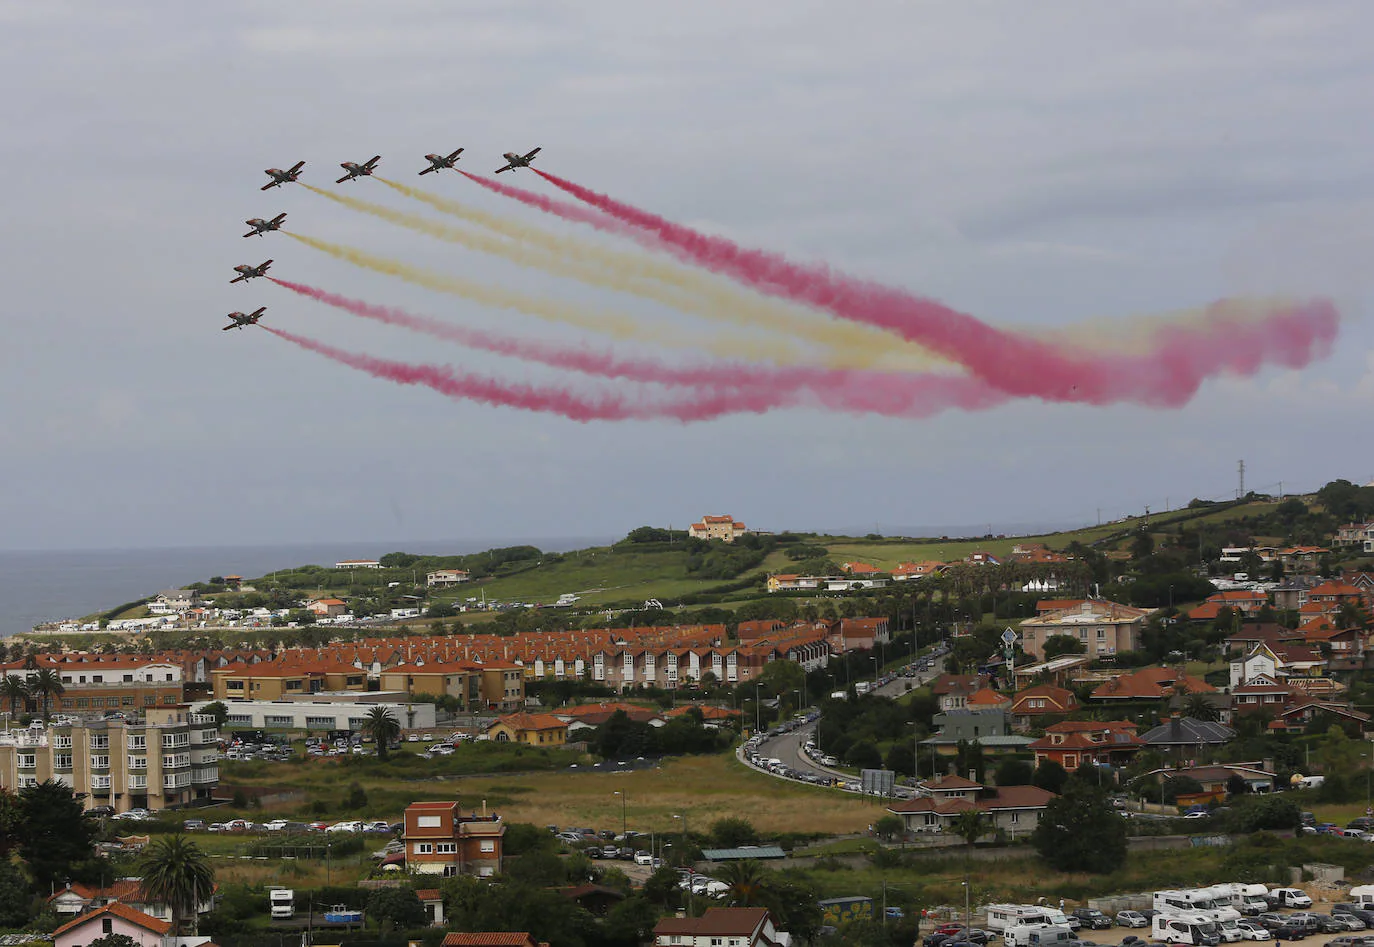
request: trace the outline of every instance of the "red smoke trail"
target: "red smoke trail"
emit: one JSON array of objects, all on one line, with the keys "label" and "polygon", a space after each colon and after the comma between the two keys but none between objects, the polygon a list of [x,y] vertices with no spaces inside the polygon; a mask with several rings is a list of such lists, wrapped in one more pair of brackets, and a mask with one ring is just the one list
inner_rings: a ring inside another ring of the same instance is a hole
[{"label": "red smoke trail", "polygon": [[611,420],[641,420],[668,417],[685,422],[708,420],[739,410],[725,397],[716,395],[699,397],[674,403],[648,404],[637,398],[629,400],[610,395],[588,398],[562,389],[503,383],[494,379],[456,372],[449,367],[398,362],[350,352],[273,327],[261,326],[267,331],[302,348],[376,377],[406,385],[422,385],[452,398],[559,415],[576,421]]},{"label": "red smoke trail", "polygon": [[798,391],[811,391],[819,405],[831,410],[912,418],[925,417],[951,407],[973,410],[990,408],[1006,401],[1008,397],[967,376],[917,375],[799,367],[775,368],[733,362],[677,369],[650,358],[624,359],[583,349],[566,348],[457,326],[395,308],[372,304],[299,283],[268,277],[271,281],[294,292],[364,318],[410,329],[477,349],[601,377],[664,385],[722,389],[721,399],[729,399],[733,411],[755,413],[796,404]]},{"label": "red smoke trail", "polygon": [[463,176],[496,193],[512,198],[569,221],[584,223],[604,231],[625,235],[634,232],[634,227],[617,219],[613,216],[593,210],[581,205],[549,198],[530,191],[504,184],[497,180],[478,176],[465,171],[459,171]]},{"label": "red smoke trail", "polygon": [[[1209,324],[1201,328],[1171,327],[1147,355],[1100,355],[1062,350],[1048,343],[995,328],[943,304],[897,289],[831,272],[827,267],[798,265],[779,254],[743,248],[724,238],[706,235],[534,168],[537,175],[599,210],[650,234],[687,260],[765,292],[825,310],[846,319],[885,328],[959,362],[989,384],[1012,395],[1098,404],[1127,400],[1154,406],[1179,406],[1190,399],[1207,376],[1220,370],[1249,375],[1268,362],[1298,368],[1329,351],[1340,317],[1328,299],[1293,304],[1256,323],[1226,317],[1224,303],[1211,307]],[[561,216],[561,202],[535,201],[517,189],[501,186],[499,192]],[[577,216],[577,220],[597,226],[594,220]],[[495,190],[493,183],[468,175]]]}]

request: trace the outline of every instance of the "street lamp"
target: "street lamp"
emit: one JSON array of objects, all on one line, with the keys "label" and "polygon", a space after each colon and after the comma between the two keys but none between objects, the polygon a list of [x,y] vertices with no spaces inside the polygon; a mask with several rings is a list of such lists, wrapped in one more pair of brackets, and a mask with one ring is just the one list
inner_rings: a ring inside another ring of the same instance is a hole
[{"label": "street lamp", "polygon": [[[683,831],[683,838],[682,857],[686,863],[690,861],[690,844],[688,840],[688,829],[687,814],[673,814],[671,818],[682,821]],[[689,917],[693,916],[693,910],[694,904],[691,883],[691,864],[686,865],[689,871],[687,894],[688,898],[687,913]]]},{"label": "street lamp", "polygon": [[961,882],[964,889],[965,901],[964,923],[966,932],[969,928],[970,922],[970,906],[969,902],[970,894],[970,882],[966,879]]},{"label": "street lamp", "polygon": [[755,699],[756,719],[756,733],[761,731],[760,690],[761,682],[756,681],[755,686],[756,695]]},{"label": "street lamp", "polygon": [[625,792],[617,790],[612,794],[620,797],[622,802],[622,833],[621,837],[623,842],[627,842],[627,823],[626,808],[627,796]]}]

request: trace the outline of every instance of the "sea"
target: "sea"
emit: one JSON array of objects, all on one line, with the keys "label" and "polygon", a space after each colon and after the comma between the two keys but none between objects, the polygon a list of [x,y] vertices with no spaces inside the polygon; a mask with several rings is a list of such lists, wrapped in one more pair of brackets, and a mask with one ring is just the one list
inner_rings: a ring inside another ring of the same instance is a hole
[{"label": "sea", "polygon": [[343,542],[284,545],[45,551],[0,551],[0,637],[31,630],[36,623],[85,616],[192,582],[234,573],[249,578],[303,565],[329,565],[345,559],[377,558],[388,552],[401,551],[424,555],[465,555],[503,546],[532,545],[545,551],[558,552],[612,543],[612,537],[566,537],[558,538],[435,541]]}]

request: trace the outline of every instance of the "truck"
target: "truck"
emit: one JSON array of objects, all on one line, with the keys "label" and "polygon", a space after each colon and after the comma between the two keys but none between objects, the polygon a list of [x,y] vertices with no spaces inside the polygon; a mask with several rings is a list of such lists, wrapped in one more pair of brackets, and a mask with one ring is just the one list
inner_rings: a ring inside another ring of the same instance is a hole
[{"label": "truck", "polygon": [[294,890],[273,885],[269,890],[270,918],[275,919],[291,919],[294,915]]},{"label": "truck", "polygon": [[1076,933],[1068,925],[1056,924],[1018,924],[1005,929],[1003,936],[1005,947],[1071,947],[1078,942]]},{"label": "truck", "polygon": [[822,914],[823,924],[836,927],[855,921],[865,921],[872,920],[874,913],[873,901],[871,897],[863,896],[850,896],[826,899],[818,902]]},{"label": "truck", "polygon": [[1157,914],[1152,920],[1152,938],[1156,941],[1172,944],[1184,944],[1196,947],[1217,947],[1221,940],[1218,924],[1205,914],[1181,912],[1173,915]]}]

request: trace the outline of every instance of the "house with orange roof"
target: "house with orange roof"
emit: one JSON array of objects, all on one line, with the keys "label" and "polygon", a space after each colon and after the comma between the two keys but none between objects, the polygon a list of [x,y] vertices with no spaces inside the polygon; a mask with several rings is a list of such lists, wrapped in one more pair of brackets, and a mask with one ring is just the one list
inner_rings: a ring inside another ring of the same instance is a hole
[{"label": "house with orange roof", "polygon": [[989,687],[983,687],[968,696],[965,701],[965,707],[970,710],[1009,710],[1012,705],[1012,698]]},{"label": "house with orange roof", "polygon": [[1129,762],[1142,746],[1137,739],[1137,725],[1129,721],[1061,721],[1045,728],[1045,734],[1030,744],[1037,766],[1048,760],[1057,763],[1070,772],[1084,763],[1118,766]]},{"label": "house with orange roof", "polygon": [[[121,878],[103,887],[67,882],[64,888],[49,896],[47,902],[55,914],[61,917],[71,917],[116,902],[135,909],[162,921],[170,921],[172,914],[170,905],[153,897],[145,891],[141,878]],[[211,913],[215,907],[215,898],[213,894],[196,906],[197,914],[204,915]]]},{"label": "house with orange roof", "polygon": [[1233,715],[1241,715],[1263,712],[1277,713],[1293,699],[1293,690],[1277,677],[1261,673],[1250,678],[1243,683],[1231,689],[1230,706]]},{"label": "house with orange roof", "polygon": [[503,861],[503,842],[506,826],[495,812],[488,814],[484,802],[480,816],[475,810],[465,816],[459,801],[417,801],[407,806],[403,819],[404,828],[403,839],[406,870],[412,874],[449,876],[467,874],[489,877],[501,873]]},{"label": "house with orange roof", "polygon": [[367,674],[359,668],[330,659],[303,659],[285,653],[275,661],[251,665],[229,665],[211,671],[214,697],[220,700],[246,699],[251,700],[286,700],[323,692],[367,691]]},{"label": "house with orange roof", "polygon": [[554,747],[566,744],[569,724],[553,714],[534,714],[521,712],[500,716],[486,731],[486,738],[491,741],[518,743],[535,746]]},{"label": "house with orange roof", "polygon": [[1166,667],[1143,667],[1135,671],[1119,675],[1098,686],[1092,693],[1092,699],[1107,702],[1133,700],[1160,700],[1170,698],[1178,694],[1217,694],[1215,688],[1200,678],[1187,674],[1183,668]]},{"label": "house with orange roof", "polygon": [[1311,546],[1294,546],[1277,550],[1276,557],[1282,564],[1285,573],[1310,573],[1316,571],[1320,562],[1320,558],[1330,552],[1328,548]]},{"label": "house with orange roof", "polygon": [[334,598],[315,599],[307,603],[306,608],[318,617],[323,618],[335,618],[348,613],[348,606],[344,601]]},{"label": "house with orange roof", "polygon": [[832,653],[838,655],[855,650],[873,650],[877,645],[889,643],[891,639],[890,630],[890,620],[886,617],[878,618],[847,618],[838,620],[833,626],[829,640]]},{"label": "house with orange roof", "polygon": [[1197,622],[1208,621],[1215,621],[1223,608],[1227,608],[1240,611],[1244,616],[1252,617],[1269,604],[1268,595],[1264,592],[1252,590],[1224,590],[1209,596],[1204,602],[1187,613],[1189,620]]},{"label": "house with orange roof", "polygon": [[[100,938],[121,935],[127,936],[141,947],[172,947],[178,939],[169,922],[161,920],[118,901],[114,901],[87,913],[82,914],[58,927],[52,934],[54,947],[80,947]],[[210,938],[204,938],[200,943],[207,943]]]},{"label": "house with orange roof", "polygon": [[767,577],[767,592],[818,590],[826,584],[827,576],[805,576],[797,574],[775,574]]},{"label": "house with orange roof", "polygon": [[441,947],[550,947],[547,942],[538,941],[528,932],[448,932],[441,943]]},{"label": "house with orange roof", "polygon": [[1013,695],[1009,710],[1015,726],[1024,730],[1038,727],[1045,719],[1071,713],[1081,708],[1074,692],[1051,684],[1043,683],[1025,688]]},{"label": "house with orange roof", "polygon": [[711,907],[698,917],[667,917],[658,921],[653,930],[653,944],[657,947],[743,947],[783,947],[793,942],[788,932],[777,930],[769,910],[763,907]]},{"label": "house with orange roof", "polygon": [[919,562],[906,562],[900,563],[890,572],[894,582],[908,581],[941,574],[948,568],[944,562],[938,561],[923,561]]},{"label": "house with orange roof", "polygon": [[945,712],[966,709],[968,697],[987,686],[990,679],[987,675],[963,675],[943,673],[932,680],[929,686],[932,694],[936,698],[940,710]]},{"label": "house with orange roof", "polygon": [[883,570],[870,564],[859,561],[848,561],[840,563],[841,570],[847,574],[857,576],[872,576],[885,574]]},{"label": "house with orange roof", "polygon": [[665,712],[663,716],[669,720],[696,712],[700,713],[704,725],[717,727],[730,725],[742,719],[742,712],[738,709],[707,704],[681,704],[676,707]]},{"label": "house with orange roof", "polygon": [[748,532],[745,524],[728,515],[706,515],[699,521],[692,524],[687,528],[690,538],[706,540],[717,540],[727,543],[731,543]]},{"label": "house with orange roof", "polygon": [[971,811],[981,812],[988,820],[989,831],[1002,830],[1011,836],[1023,836],[1033,832],[1042,813],[1056,794],[1034,786],[1015,786],[988,788],[975,781],[956,776],[946,776],[919,784],[917,797],[890,804],[887,811],[901,818],[907,834],[950,831],[961,813]]},{"label": "house with orange roof", "polygon": [[1076,608],[1088,601],[1084,599],[1043,599],[1036,602],[1037,616]]}]

